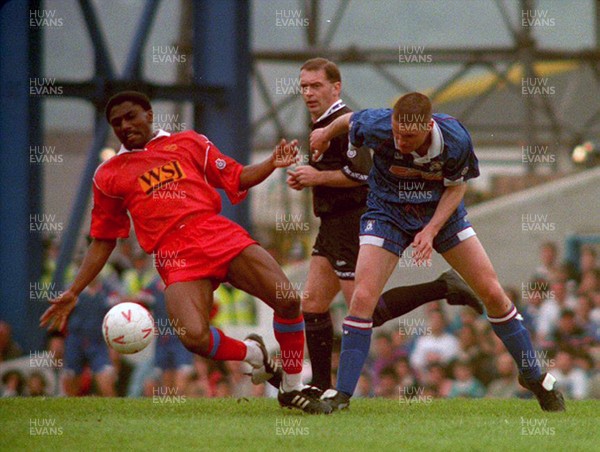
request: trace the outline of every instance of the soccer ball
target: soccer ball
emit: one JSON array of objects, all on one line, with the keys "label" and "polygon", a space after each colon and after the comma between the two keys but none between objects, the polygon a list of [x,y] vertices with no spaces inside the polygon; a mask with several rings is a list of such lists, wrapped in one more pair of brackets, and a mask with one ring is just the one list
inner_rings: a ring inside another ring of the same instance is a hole
[{"label": "soccer ball", "polygon": [[154,337],[154,320],[151,314],[140,304],[128,302],[118,304],[110,309],[104,318],[102,326],[103,334],[105,341],[109,347],[122,354],[132,354],[140,351],[147,347]]}]

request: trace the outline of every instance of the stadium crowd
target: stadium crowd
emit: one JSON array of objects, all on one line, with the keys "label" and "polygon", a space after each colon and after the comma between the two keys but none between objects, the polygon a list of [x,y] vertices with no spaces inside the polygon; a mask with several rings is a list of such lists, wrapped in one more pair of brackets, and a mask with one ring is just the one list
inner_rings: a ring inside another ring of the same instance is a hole
[{"label": "stadium crowd", "polygon": [[[154,397],[161,402],[176,397],[244,397],[272,396],[277,393],[270,387],[252,385],[243,362],[216,362],[193,355],[183,347],[177,337],[180,327],[168,319],[162,296],[162,283],[153,268],[152,259],[134,250],[129,240],[122,240],[108,267],[82,294],[63,334],[50,334],[46,351],[27,355],[12,338],[10,324],[0,320],[0,393],[2,397],[22,396],[101,395],[107,396]],[[391,321],[376,331],[367,364],[358,384],[357,396],[392,398],[406,403],[425,402],[434,398],[477,397],[511,398],[531,396],[517,384],[515,363],[484,317],[466,307],[449,311],[442,302],[427,304],[419,313]],[[523,356],[524,362],[536,362],[557,377],[559,387],[568,399],[600,398],[600,266],[596,250],[590,246],[581,247],[579,265],[560,264],[556,243],[546,242],[540,246],[540,264],[520,287],[505,287],[509,297],[516,302],[527,326],[532,333],[538,351],[535,356]],[[122,301],[134,301],[144,304],[153,312],[159,337],[146,350],[132,357],[120,355],[107,347],[103,340],[100,325],[105,314],[112,305]],[[225,329],[230,325],[255,325],[257,312],[252,298],[228,285],[222,285],[215,293],[216,304],[212,322]],[[55,245],[49,248],[44,278],[48,280],[54,270]],[[339,352],[339,340],[333,356],[333,378],[335,382]]]}]

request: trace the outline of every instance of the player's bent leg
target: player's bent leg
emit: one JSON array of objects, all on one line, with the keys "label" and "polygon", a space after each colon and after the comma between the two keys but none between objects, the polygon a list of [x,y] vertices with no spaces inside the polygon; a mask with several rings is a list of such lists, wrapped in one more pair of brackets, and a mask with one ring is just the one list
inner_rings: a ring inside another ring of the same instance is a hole
[{"label": "player's bent leg", "polygon": [[[312,374],[311,384],[322,390],[330,389],[331,385],[331,358],[333,347],[333,327],[329,307],[333,299],[340,289],[340,283],[329,260],[323,256],[312,256],[310,260],[309,269],[307,280],[302,298],[302,308],[305,324],[306,342],[311,362]],[[347,300],[350,300],[351,293]]]},{"label": "player's bent leg", "polygon": [[455,269],[482,300],[486,308],[488,315],[495,316],[501,316],[507,313],[513,304],[506,295],[499,282],[495,271],[488,256],[480,242],[477,236],[472,236],[441,255]]},{"label": "player's bent leg", "polygon": [[209,316],[213,301],[212,296],[213,288],[211,280],[200,280],[196,281],[177,282],[170,285],[165,289],[165,300],[168,314],[171,320],[182,327],[178,328],[179,338],[183,344],[188,350],[201,356],[208,357],[210,353],[211,333],[209,327]]},{"label": "player's bent leg", "polygon": [[323,395],[323,399],[329,401],[335,409],[342,409],[348,406],[350,398],[353,394],[369,351],[372,328],[372,314],[380,294],[396,265],[399,258],[396,254],[374,245],[365,244],[360,246],[356,271],[355,289],[352,297],[349,315],[344,320],[343,326],[342,347],[338,372],[336,391],[326,391]]},{"label": "player's bent leg", "polygon": [[522,318],[513,303],[509,300],[501,286],[491,263],[483,247],[476,236],[472,236],[443,254],[447,262],[452,265],[483,301],[487,310],[488,318],[495,333],[502,341],[518,366],[521,384],[535,394],[542,408],[549,411],[564,411],[564,402],[560,393],[554,389],[555,378],[549,374],[542,375],[540,364],[529,333],[522,323]]},{"label": "player's bent leg", "polygon": [[300,310],[300,295],[294,290],[284,290],[292,287],[289,281],[274,258],[265,250],[257,245],[251,245],[243,250],[230,264],[227,276],[230,283],[236,287],[261,299],[274,309],[274,316],[273,325],[275,337],[281,347],[281,365],[283,369],[278,397],[280,405],[292,408],[298,408],[310,413],[327,413],[331,411],[329,405],[305,392],[301,379],[301,374],[304,358],[304,320]]},{"label": "player's bent leg", "polygon": [[168,286],[165,291],[166,306],[169,317],[174,323],[182,326],[178,330],[178,334],[181,341],[188,350],[201,356],[217,360],[229,360],[238,361],[245,360],[254,367],[261,367],[263,358],[260,348],[253,342],[243,342],[229,337],[217,328],[209,325],[210,312],[212,305],[213,286],[211,280],[200,280],[185,282],[177,282]]},{"label": "player's bent leg", "polygon": [[381,295],[373,314],[373,326],[377,327],[390,320],[400,317],[429,302],[446,299],[449,304],[470,306],[479,314],[483,314],[483,305],[481,301],[473,291],[460,277],[453,268],[444,272],[435,280],[420,284],[396,287],[385,292]]}]

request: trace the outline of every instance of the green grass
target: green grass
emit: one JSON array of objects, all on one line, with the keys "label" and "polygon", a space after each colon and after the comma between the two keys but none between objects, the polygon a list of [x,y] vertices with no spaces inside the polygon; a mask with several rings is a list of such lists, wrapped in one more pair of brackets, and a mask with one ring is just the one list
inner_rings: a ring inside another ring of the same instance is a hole
[{"label": "green grass", "polygon": [[[152,399],[53,398],[49,399],[0,399],[0,450],[36,451],[41,450],[171,450],[175,451],[194,450],[306,450],[351,451],[369,449],[373,452],[381,450],[458,451],[464,450],[499,451],[567,451],[600,450],[600,401],[569,402],[567,413],[543,413],[534,401],[512,400],[438,400],[428,403],[401,404],[397,401],[375,399],[353,400],[350,410],[329,416],[311,416],[297,411],[279,409],[276,401],[268,399],[254,399],[239,402],[234,399],[187,399],[169,403],[153,403]],[[52,424],[51,429],[40,427],[42,423]],[[32,435],[36,430],[44,435]]]}]

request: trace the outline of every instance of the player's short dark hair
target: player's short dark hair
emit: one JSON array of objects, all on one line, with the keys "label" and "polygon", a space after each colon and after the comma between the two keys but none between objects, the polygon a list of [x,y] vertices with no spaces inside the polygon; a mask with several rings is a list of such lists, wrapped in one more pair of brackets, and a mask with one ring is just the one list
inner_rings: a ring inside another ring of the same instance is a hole
[{"label": "player's short dark hair", "polygon": [[127,91],[122,91],[112,96],[108,101],[105,110],[105,114],[107,121],[109,121],[110,113],[113,107],[114,107],[128,101],[141,106],[145,110],[147,111],[152,109],[149,97],[145,94],[141,92],[129,90]]},{"label": "player's short dark hair", "polygon": [[432,113],[432,105],[430,100],[426,95],[416,92],[411,92],[400,97],[393,107],[393,116],[400,124],[411,123],[419,123],[424,124],[430,122]]},{"label": "player's short dark hair", "polygon": [[317,57],[308,60],[302,65],[301,70],[313,71],[324,70],[328,81],[332,83],[341,82],[341,74],[339,69],[336,64],[331,61],[321,57]]}]

